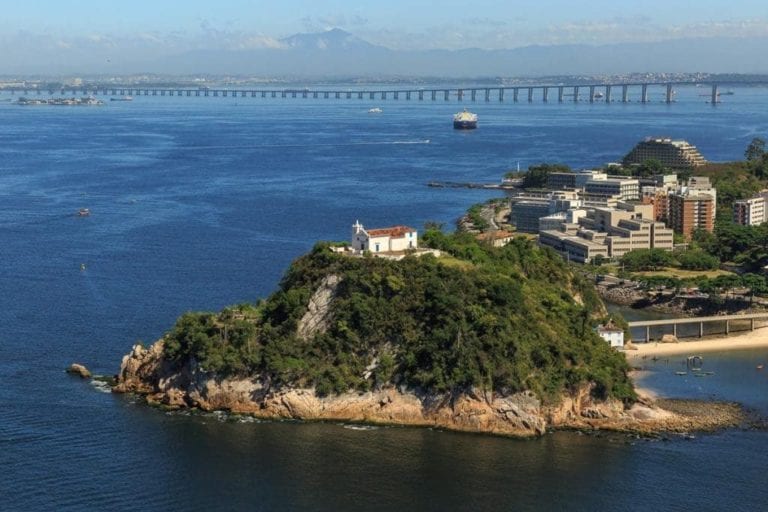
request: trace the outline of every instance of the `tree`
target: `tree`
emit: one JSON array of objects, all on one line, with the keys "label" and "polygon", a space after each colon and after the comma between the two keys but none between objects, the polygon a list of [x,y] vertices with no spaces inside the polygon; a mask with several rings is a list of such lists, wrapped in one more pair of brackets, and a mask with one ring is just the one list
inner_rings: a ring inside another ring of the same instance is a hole
[{"label": "tree", "polygon": [[622,256],[621,261],[622,265],[629,271],[637,271],[658,270],[672,265],[674,261],[672,254],[661,249],[640,249],[631,251]]},{"label": "tree", "polygon": [[664,166],[659,160],[655,159],[647,159],[635,169],[633,174],[638,177],[648,177],[648,176],[664,174],[666,170]]},{"label": "tree", "polygon": [[761,160],[765,154],[765,148],[766,142],[764,139],[756,137],[752,139],[745,151],[745,157],[747,161],[751,162],[755,162]]},{"label": "tree", "polygon": [[560,164],[551,164],[544,163],[534,166],[530,166],[524,176],[522,187],[525,188],[542,188],[546,187],[548,176],[550,172],[572,172],[570,168],[566,165]]},{"label": "tree", "polygon": [[720,260],[715,256],[710,255],[700,249],[692,249],[679,254],[677,258],[681,268],[688,270],[713,270],[719,268]]}]

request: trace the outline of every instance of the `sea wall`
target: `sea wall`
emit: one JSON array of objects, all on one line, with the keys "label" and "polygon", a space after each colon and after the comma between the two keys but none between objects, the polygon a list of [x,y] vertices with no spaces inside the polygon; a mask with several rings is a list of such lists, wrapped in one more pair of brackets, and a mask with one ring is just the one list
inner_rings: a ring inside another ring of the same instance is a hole
[{"label": "sea wall", "polygon": [[319,397],[313,389],[277,387],[262,378],[224,378],[202,371],[194,361],[189,361],[180,368],[163,358],[162,340],[147,349],[137,344],[123,359],[114,392],[143,394],[149,403],[175,408],[198,408],[205,411],[222,410],[251,415],[264,419],[286,419],[352,422],[433,427],[459,431],[478,432],[523,437],[541,436],[549,428],[584,429],[606,429],[650,433],[658,431],[685,431],[703,428],[715,428],[738,423],[740,411],[735,405],[731,415],[715,421],[674,413],[645,400],[626,408],[619,401],[597,401],[592,398],[590,386],[585,386],[570,395],[563,396],[557,405],[545,405],[529,391],[504,396],[480,390],[438,394],[421,393],[415,390],[391,388],[362,393],[352,392],[326,397]]}]

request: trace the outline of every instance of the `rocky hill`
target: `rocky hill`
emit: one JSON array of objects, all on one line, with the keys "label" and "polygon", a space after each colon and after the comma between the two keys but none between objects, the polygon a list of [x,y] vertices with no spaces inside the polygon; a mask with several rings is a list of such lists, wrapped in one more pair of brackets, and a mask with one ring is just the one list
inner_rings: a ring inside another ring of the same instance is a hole
[{"label": "rocky hill", "polygon": [[137,345],[123,360],[115,391],[145,393],[150,401],[176,407],[229,410],[269,418],[288,418],[438,426],[453,429],[519,435],[539,435],[549,426],[596,426],[637,429],[640,419],[646,427],[661,422],[674,428],[676,415],[637,403],[624,356],[613,351],[592,330],[604,310],[592,286],[573,274],[559,257],[521,238],[501,249],[479,245],[471,234],[448,235],[435,231],[427,233],[424,241],[449,256],[407,257],[400,261],[337,254],[326,244],[318,244],[309,254],[294,261],[273,296],[255,305],[241,305],[216,313],[186,313],[166,335],[149,349]]}]

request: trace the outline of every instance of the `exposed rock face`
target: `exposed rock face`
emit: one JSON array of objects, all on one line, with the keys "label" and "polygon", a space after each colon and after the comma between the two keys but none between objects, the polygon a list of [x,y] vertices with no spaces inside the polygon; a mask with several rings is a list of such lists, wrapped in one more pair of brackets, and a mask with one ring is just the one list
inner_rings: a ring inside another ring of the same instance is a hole
[{"label": "exposed rock face", "polygon": [[299,322],[297,334],[300,339],[307,341],[313,338],[316,333],[324,333],[328,328],[330,320],[330,307],[338,286],[341,281],[340,277],[336,275],[328,275],[322,282],[311,298],[308,307],[307,311]]},{"label": "exposed rock face", "polygon": [[70,374],[77,375],[84,379],[89,379],[92,375],[90,371],[83,365],[77,363],[73,363],[67,368],[66,372]]},{"label": "exposed rock face", "polygon": [[[543,434],[547,428],[602,428],[624,431],[654,432],[659,430],[674,431],[717,427],[718,421],[698,420],[694,415],[671,412],[649,402],[639,403],[627,410],[618,400],[594,401],[590,386],[584,386],[576,392],[563,398],[557,406],[544,406],[530,391],[503,396],[478,390],[459,393],[427,394],[416,391],[390,388],[364,393],[352,393],[318,398],[313,389],[279,388],[271,386],[269,381],[258,377],[242,378],[221,378],[200,370],[194,360],[180,368],[163,359],[162,341],[147,349],[137,345],[123,360],[114,391],[145,393],[149,402],[175,407],[196,407],[206,411],[225,410],[270,419],[324,420],[437,427],[446,429],[518,436],[535,436]],[[733,409],[729,424],[734,423],[739,411]],[[710,404],[700,404],[705,410]]]}]

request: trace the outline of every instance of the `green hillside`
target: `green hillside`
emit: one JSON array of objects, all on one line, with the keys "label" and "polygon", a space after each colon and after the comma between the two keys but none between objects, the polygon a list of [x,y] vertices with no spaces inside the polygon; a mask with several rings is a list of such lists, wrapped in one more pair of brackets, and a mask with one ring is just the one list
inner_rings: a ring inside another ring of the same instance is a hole
[{"label": "green hillside", "polygon": [[[529,389],[547,402],[557,401],[563,392],[589,380],[596,383],[594,394],[632,401],[635,395],[628,377],[626,360],[592,332],[598,315],[604,310],[591,284],[574,275],[560,257],[522,238],[501,249],[480,245],[471,235],[429,231],[422,242],[451,256],[443,258],[410,256],[400,261],[340,255],[331,251],[329,244],[318,243],[310,253],[294,261],[274,294],[255,305],[241,305],[216,313],[186,313],[165,337],[165,356],[182,366],[193,356],[203,369],[222,375],[254,375],[274,385],[313,387],[321,395],[394,386],[431,392],[463,391],[473,386],[503,394]],[[315,291],[328,281],[328,275],[339,278],[323,322],[328,327],[303,337],[297,331]]]}]

